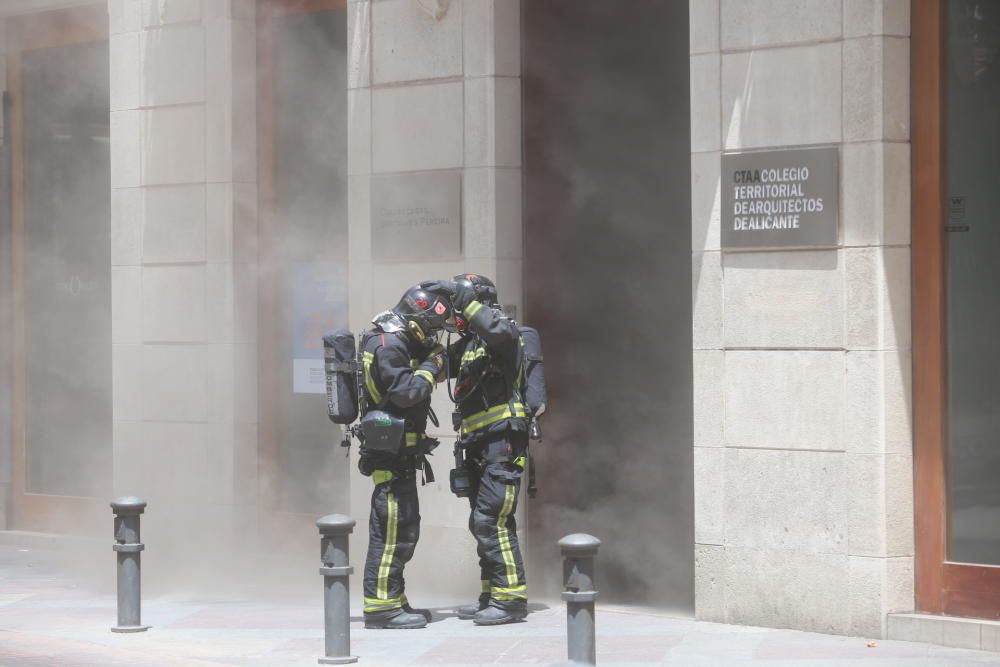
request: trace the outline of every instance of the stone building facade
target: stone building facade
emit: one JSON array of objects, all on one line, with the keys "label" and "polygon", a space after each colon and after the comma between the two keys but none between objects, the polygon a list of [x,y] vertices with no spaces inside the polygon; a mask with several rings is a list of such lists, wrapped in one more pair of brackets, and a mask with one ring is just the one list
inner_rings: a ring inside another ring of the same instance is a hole
[{"label": "stone building facade", "polygon": [[[693,439],[693,610],[697,619],[879,637],[919,637],[990,649],[992,626],[974,624],[955,630],[908,613],[928,608],[914,594],[924,569],[918,564],[915,500],[914,356],[911,233],[912,64],[919,50],[911,41],[911,25],[942,15],[941,2],[918,0],[690,0],[688,14],[690,126],[673,130],[690,135],[691,339],[667,341],[691,350],[693,376],[676,380],[691,386]],[[473,270],[494,276],[507,305],[532,317],[525,295],[524,97],[521,0],[364,0],[273,3],[277,10],[249,0],[113,0],[98,2],[11,2],[2,15],[0,54],[10,54],[12,29],[27,31],[32,14],[98,11],[106,22],[109,70],[109,329],[113,468],[107,493],[139,492],[204,526],[245,527],[234,510],[269,502],[284,453],[264,443],[273,439],[268,388],[287,379],[275,376],[261,331],[284,310],[262,304],[268,249],[275,238],[272,173],[283,164],[259,96],[284,84],[262,75],[264,15],[294,15],[315,10],[339,12],[346,32],[335,63],[346,71],[343,183],[346,189],[347,323],[356,331],[416,280]],[[833,248],[730,252],[721,248],[723,154],[834,146],[839,156],[839,242]],[[442,176],[460,181],[461,254],[443,259],[380,259],[372,249],[373,197],[382,179]],[[476,568],[465,530],[466,510],[440,484],[423,489],[424,542],[442,545],[438,561],[413,563],[418,576],[445,581]],[[31,497],[23,455],[24,428],[0,439],[6,525],[10,529],[70,531]],[[370,486],[349,475],[334,449],[311,463],[338,480],[352,515],[365,516]],[[26,343],[15,336],[5,359],[14,378]],[[70,508],[84,522],[99,516],[103,498]],[[16,398],[2,407],[16,426],[25,405]],[[435,434],[449,453],[453,436],[445,418]],[[18,271],[16,234],[1,259]],[[7,65],[0,68],[0,83],[17,98]],[[303,526],[313,505],[290,508]],[[439,416],[450,413],[441,391],[434,400]],[[16,207],[10,230],[25,228]]]}]

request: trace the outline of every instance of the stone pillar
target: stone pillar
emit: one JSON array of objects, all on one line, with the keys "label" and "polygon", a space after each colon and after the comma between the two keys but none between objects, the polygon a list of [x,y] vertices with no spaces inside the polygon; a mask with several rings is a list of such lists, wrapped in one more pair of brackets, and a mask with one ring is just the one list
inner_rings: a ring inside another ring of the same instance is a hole
[{"label": "stone pillar", "polygon": [[[11,397],[12,355],[10,336],[6,334],[0,346],[0,392],[3,396],[0,400],[0,431],[0,530],[7,529],[13,509],[11,503],[12,459],[12,410]],[[4,206],[0,214],[0,282],[0,331],[11,331],[12,306],[10,288],[11,283],[10,228],[10,206]],[[4,135],[6,124],[6,109],[0,106],[0,200],[9,201],[9,137]],[[6,25],[0,18],[0,98],[6,92]]]},{"label": "stone pillar", "polygon": [[196,519],[218,530],[237,501],[233,493],[242,470],[256,475],[256,240],[255,5],[251,0],[110,0],[112,221],[111,228],[114,448],[114,493],[140,494],[160,509],[163,521],[185,522]]},{"label": "stone pillar", "polygon": [[[473,271],[495,278],[503,301],[520,309],[522,246],[521,199],[520,0],[441,0],[419,3],[415,0],[350,0],[349,5],[349,105],[350,320],[353,331],[363,329],[374,313],[395,304],[405,289],[419,280]],[[402,262],[377,263],[372,252],[372,181],[382,176],[430,172],[454,173],[461,177],[462,254],[446,261],[429,260],[416,254]],[[425,508],[421,540],[437,543],[434,562],[422,560],[420,548],[411,569],[420,571],[419,577],[439,577],[443,585],[478,594],[476,557],[467,535],[467,506],[449,493],[447,479],[450,456],[436,456],[437,483],[420,489]],[[451,405],[442,387],[435,393],[434,406],[443,424],[431,434],[443,439],[439,452],[450,453],[454,436],[450,423]],[[351,514],[363,522],[369,511],[370,482],[353,476]],[[362,563],[366,540],[363,530],[354,541],[352,561]]]},{"label": "stone pillar", "polygon": [[[767,0],[691,0],[691,23],[696,549],[696,614],[699,619],[883,637],[888,612],[913,609],[912,467],[910,421],[909,188],[909,0],[804,1],[793,4]],[[841,238],[837,248],[809,251],[724,253],[720,247],[720,152],[790,147],[839,145],[841,166]]]}]

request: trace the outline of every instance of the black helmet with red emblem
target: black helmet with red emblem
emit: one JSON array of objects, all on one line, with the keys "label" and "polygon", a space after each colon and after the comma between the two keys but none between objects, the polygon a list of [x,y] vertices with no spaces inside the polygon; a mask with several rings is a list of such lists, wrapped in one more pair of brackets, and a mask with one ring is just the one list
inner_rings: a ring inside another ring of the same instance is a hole
[{"label": "black helmet with red emblem", "polygon": [[415,340],[430,347],[437,343],[438,336],[446,327],[450,327],[453,322],[453,312],[451,304],[447,298],[432,293],[426,290],[422,283],[407,290],[391,312],[403,320],[406,324],[406,330]]},{"label": "black helmet with red emblem", "polygon": [[[463,285],[473,291],[476,300],[488,307],[497,307],[499,303],[498,291],[493,281],[483,275],[468,273],[470,274],[461,274],[454,277],[453,282]],[[460,333],[466,333],[467,329],[467,324],[461,313],[455,312],[455,319],[456,327]]]}]

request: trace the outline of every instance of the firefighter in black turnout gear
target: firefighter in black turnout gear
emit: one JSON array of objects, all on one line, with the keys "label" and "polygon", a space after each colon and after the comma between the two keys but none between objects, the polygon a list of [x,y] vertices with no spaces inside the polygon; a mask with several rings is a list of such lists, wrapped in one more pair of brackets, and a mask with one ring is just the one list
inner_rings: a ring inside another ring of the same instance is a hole
[{"label": "firefighter in black turnout gear", "polygon": [[496,625],[523,620],[527,614],[527,589],[523,562],[517,538],[515,516],[519,491],[527,454],[528,434],[528,413],[522,397],[522,341],[516,324],[499,310],[496,286],[488,278],[471,274],[456,276],[453,282],[444,281],[428,288],[451,300],[455,311],[455,322],[462,337],[450,350],[450,372],[456,379],[454,397],[457,407],[454,424],[459,432],[456,462],[461,458],[468,477],[468,492],[471,508],[469,527],[477,542],[482,586],[478,602],[458,609],[459,618],[472,619],[479,625]]},{"label": "firefighter in black turnout gear", "polygon": [[359,467],[363,474],[371,476],[375,484],[371,499],[368,550],[363,576],[365,628],[423,628],[430,620],[430,612],[411,608],[405,595],[404,566],[411,558],[419,536],[420,520],[416,480],[417,473],[434,481],[425,455],[438,443],[425,434],[433,388],[445,374],[445,353],[439,342],[440,332],[453,317],[448,298],[428,292],[419,285],[408,290],[395,307],[376,316],[372,328],[362,333],[361,350],[365,414],[377,410],[384,411],[387,417],[405,421],[405,433],[396,453],[374,450],[370,441],[360,450]]}]

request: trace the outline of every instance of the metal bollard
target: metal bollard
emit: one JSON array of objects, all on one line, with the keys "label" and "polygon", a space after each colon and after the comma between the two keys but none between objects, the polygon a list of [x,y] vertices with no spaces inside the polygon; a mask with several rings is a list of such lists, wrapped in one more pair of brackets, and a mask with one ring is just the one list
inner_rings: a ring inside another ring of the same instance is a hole
[{"label": "metal bollard", "polygon": [[149,626],[141,625],[141,580],[140,557],[144,547],[140,540],[140,517],[147,503],[139,498],[132,496],[118,498],[110,503],[115,515],[114,522],[114,531],[115,543],[112,548],[117,554],[117,625],[111,628],[112,632],[124,633],[141,632],[147,630]]},{"label": "metal bollard", "polygon": [[325,657],[317,659],[320,664],[344,664],[357,662],[358,658],[350,655],[350,622],[349,577],[353,572],[353,567],[348,565],[348,553],[349,537],[355,525],[355,521],[350,517],[339,514],[330,514],[318,520],[317,526],[321,535],[321,558],[323,565],[319,571],[324,580]]},{"label": "metal bollard", "polygon": [[595,603],[599,593],[595,590],[594,571],[594,559],[600,545],[600,540],[590,535],[578,533],[566,536],[558,542],[564,559],[563,568],[565,590],[562,595],[567,604],[567,632],[568,658],[570,662],[596,665],[595,614]]}]

